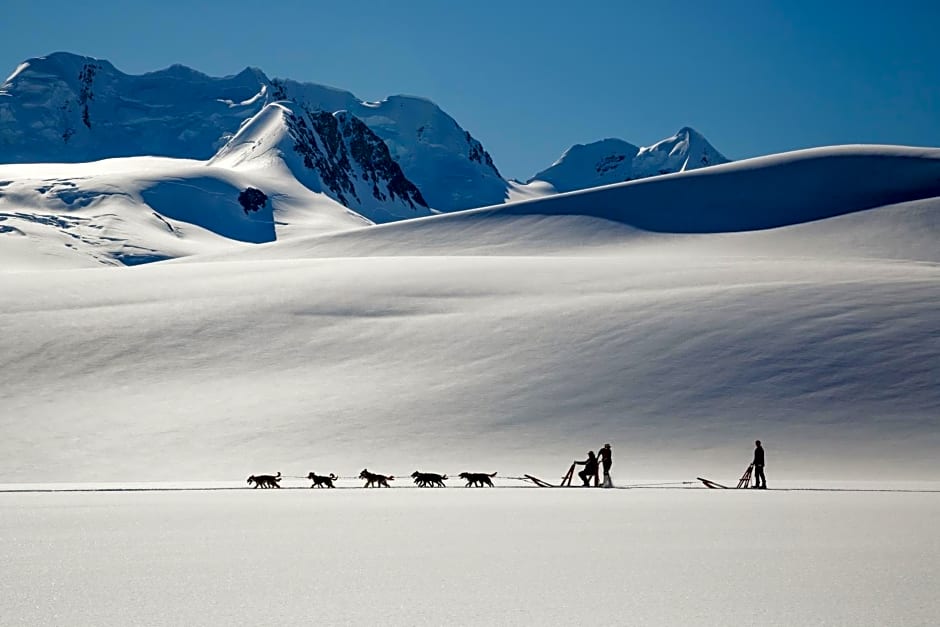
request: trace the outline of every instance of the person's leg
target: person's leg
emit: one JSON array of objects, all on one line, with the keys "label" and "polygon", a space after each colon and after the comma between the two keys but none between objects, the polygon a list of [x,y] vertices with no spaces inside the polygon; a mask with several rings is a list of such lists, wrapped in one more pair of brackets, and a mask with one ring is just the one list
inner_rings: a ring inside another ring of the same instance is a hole
[{"label": "person's leg", "polygon": [[756,486],[766,488],[766,479],[764,475],[763,466],[759,465],[755,467],[755,478]]},{"label": "person's leg", "polygon": [[587,470],[586,469],[579,472],[578,471],[578,475],[582,481],[583,485],[585,486],[589,486],[589,475]]}]

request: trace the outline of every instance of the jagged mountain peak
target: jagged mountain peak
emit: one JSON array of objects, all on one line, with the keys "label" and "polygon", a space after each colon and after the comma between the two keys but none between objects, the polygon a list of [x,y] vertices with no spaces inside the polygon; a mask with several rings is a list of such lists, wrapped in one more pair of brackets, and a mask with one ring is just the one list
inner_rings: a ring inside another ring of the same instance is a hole
[{"label": "jagged mountain peak", "polygon": [[689,126],[684,126],[677,131],[676,136],[695,137],[699,137],[704,139],[703,135],[693,128]]},{"label": "jagged mountain peak", "polygon": [[419,189],[405,176],[400,167],[392,158],[386,145],[362,120],[345,110],[333,113],[314,109],[287,100],[269,104],[246,122],[209,163],[244,169],[254,169],[273,166],[288,169],[291,175],[311,190],[323,193],[340,203],[375,222],[381,222],[430,215],[430,210]]},{"label": "jagged mountain peak", "polygon": [[285,116],[291,115],[290,102],[282,101],[268,104],[259,112],[243,122],[237,133],[228,140],[209,161],[209,165],[224,165],[228,167],[263,167],[280,158],[281,143],[286,132]]},{"label": "jagged mountain peak", "polygon": [[639,147],[618,138],[609,138],[588,144],[577,144],[566,150],[560,158],[548,168],[536,174],[528,182],[542,181],[550,184],[559,193],[703,167],[728,162],[698,131],[686,125],[673,135],[646,147]]},{"label": "jagged mountain peak", "polygon": [[714,148],[704,136],[691,127],[683,127],[674,135],[645,148],[641,148],[637,159],[642,165],[640,172],[650,172],[656,174],[661,174],[689,170],[724,163],[729,160]]},{"label": "jagged mountain peak", "polygon": [[677,131],[674,135],[663,139],[645,148],[641,148],[641,150],[653,150],[668,146],[673,146],[686,143],[693,147],[698,147],[707,148],[716,153],[718,152],[711,145],[704,136],[693,128],[688,126],[684,126]]}]

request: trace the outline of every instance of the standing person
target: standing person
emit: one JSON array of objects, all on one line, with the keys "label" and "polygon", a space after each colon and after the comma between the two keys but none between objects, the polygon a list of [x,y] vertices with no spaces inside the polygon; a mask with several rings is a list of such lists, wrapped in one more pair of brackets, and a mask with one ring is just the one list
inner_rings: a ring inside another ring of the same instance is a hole
[{"label": "standing person", "polygon": [[766,479],[764,473],[765,459],[764,450],[759,439],[755,443],[756,447],[754,452],[754,456],[752,464],[754,468],[755,483],[754,488],[762,489],[766,489]]},{"label": "standing person", "polygon": [[610,476],[610,469],[612,465],[612,452],[610,443],[606,443],[598,452],[603,469],[603,481],[602,486],[608,488],[613,487],[612,480]]},{"label": "standing person", "polygon": [[583,483],[583,487],[590,487],[590,479],[596,477],[598,470],[598,461],[594,451],[589,451],[587,460],[581,461],[575,461],[575,465],[582,465],[586,467],[581,471],[577,474],[581,479]]}]

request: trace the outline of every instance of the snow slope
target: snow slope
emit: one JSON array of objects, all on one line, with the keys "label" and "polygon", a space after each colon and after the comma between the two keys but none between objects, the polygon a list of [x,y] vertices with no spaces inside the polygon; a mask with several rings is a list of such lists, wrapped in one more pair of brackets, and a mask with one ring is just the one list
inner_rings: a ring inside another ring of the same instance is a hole
[{"label": "snow slope", "polygon": [[687,479],[703,473],[721,479],[740,474],[756,436],[766,442],[769,481],[811,477],[938,478],[934,458],[940,439],[940,392],[933,379],[940,349],[936,307],[940,294],[936,241],[940,200],[940,150],[846,146],[792,153],[497,207],[254,246],[244,250],[128,269],[2,273],[0,391],[0,467],[9,481],[227,479],[263,469],[295,474],[312,469],[351,474],[359,470],[472,469],[558,474],[576,457],[608,440],[615,448],[617,475]]},{"label": "snow slope", "polygon": [[539,182],[548,183],[558,192],[565,192],[660,175],[690,170],[729,162],[699,132],[685,126],[673,136],[660,141],[649,147],[638,147],[619,139],[611,138],[585,145],[579,144],[571,147],[551,166],[533,176],[527,183]]},{"label": "snow slope", "polygon": [[[199,161],[151,157],[131,157],[84,164],[44,164],[0,165],[0,269],[9,270],[88,267],[97,265],[136,264],[201,253],[231,249],[301,233],[307,235],[364,226],[368,221],[322,194],[312,192],[295,180],[284,167],[226,167]],[[261,189],[268,199],[263,206],[249,212],[238,200],[246,189]]]},{"label": "snow slope", "polygon": [[226,259],[284,259],[302,257],[398,255],[557,254],[604,254],[623,255],[668,243],[671,251],[680,249],[722,255],[743,249],[759,257],[762,247],[791,254],[819,255],[831,249],[845,256],[940,261],[935,241],[939,220],[933,208],[940,193],[940,149],[879,146],[843,146],[796,151],[703,169],[516,202],[402,223],[294,241],[211,258]]}]

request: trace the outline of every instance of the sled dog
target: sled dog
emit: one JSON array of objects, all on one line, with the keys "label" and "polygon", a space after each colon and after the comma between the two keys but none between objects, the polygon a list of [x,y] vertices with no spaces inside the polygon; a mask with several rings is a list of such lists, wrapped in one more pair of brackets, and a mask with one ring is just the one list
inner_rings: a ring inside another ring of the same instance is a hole
[{"label": "sled dog", "polygon": [[413,477],[415,485],[419,487],[447,487],[443,482],[449,478],[445,475],[434,473],[423,473],[419,471],[415,471],[411,476]]},{"label": "sled dog", "polygon": [[395,479],[393,476],[387,476],[370,472],[364,468],[358,477],[366,481],[365,487],[390,487],[387,482]]},{"label": "sled dog", "polygon": [[275,475],[253,475],[247,478],[247,482],[250,486],[254,482],[254,488],[280,488],[281,473],[279,472]]},{"label": "sled dog", "polygon": [[463,472],[459,474],[460,478],[466,481],[466,487],[476,486],[477,487],[494,487],[491,478],[496,476],[497,472],[489,474],[485,473],[475,473]]},{"label": "sled dog", "polygon": [[322,487],[331,488],[335,488],[334,481],[339,478],[333,473],[327,476],[320,476],[311,471],[306,477],[313,482],[310,488],[324,488]]}]

